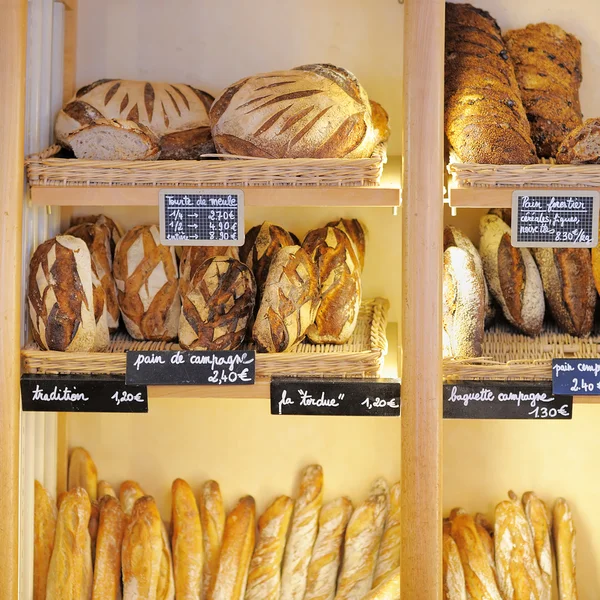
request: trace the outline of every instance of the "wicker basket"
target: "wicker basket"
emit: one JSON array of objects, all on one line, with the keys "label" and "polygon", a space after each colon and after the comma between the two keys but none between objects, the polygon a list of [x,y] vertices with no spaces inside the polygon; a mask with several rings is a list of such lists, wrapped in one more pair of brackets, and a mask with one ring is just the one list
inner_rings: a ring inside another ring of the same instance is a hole
[{"label": "wicker basket", "polygon": [[387,157],[385,144],[380,144],[369,159],[270,159],[243,157],[228,155],[206,155],[207,160],[123,161],[102,161],[55,157],[62,149],[56,145],[26,159],[27,176],[30,186],[170,186],[202,187],[213,186],[270,186],[274,185],[311,186],[375,186],[379,183]]},{"label": "wicker basket", "polygon": [[[281,376],[287,375],[353,377],[380,377],[387,348],[386,328],[389,303],[384,298],[363,301],[357,326],[351,339],[344,345],[316,345],[301,342],[293,351],[279,354],[256,354],[256,377]],[[126,370],[126,350],[176,350],[181,349],[177,343],[135,341],[124,333],[118,333],[113,337],[108,351],[101,353],[70,353],[40,350],[36,344],[27,345],[21,352],[23,372],[43,374],[124,374]],[[249,344],[246,349],[254,349]]]}]

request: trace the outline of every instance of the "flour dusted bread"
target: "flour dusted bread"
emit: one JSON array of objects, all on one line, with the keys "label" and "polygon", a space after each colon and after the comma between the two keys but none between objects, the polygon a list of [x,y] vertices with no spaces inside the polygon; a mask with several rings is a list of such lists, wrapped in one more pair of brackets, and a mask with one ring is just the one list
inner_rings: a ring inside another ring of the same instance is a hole
[{"label": "flour dusted bread", "polygon": [[126,515],[131,515],[135,504],[138,499],[142,498],[145,494],[140,485],[136,481],[127,480],[121,484],[119,492],[119,500]]},{"label": "flour dusted bread", "polygon": [[100,501],[105,495],[113,496],[111,497],[118,498],[114,490],[111,485],[107,482],[103,480],[98,481],[97,490],[97,496]]},{"label": "flour dusted bread", "polygon": [[89,251],[84,241],[69,235],[63,235],[49,240],[38,246],[31,259],[28,283],[28,303],[33,338],[42,349],[75,352],[90,352],[94,347],[96,336],[96,324],[94,312],[91,259]]},{"label": "flour dusted bread", "polygon": [[128,332],[134,339],[160,341],[171,340],[177,337],[180,309],[180,299],[178,287],[178,271],[174,249],[161,245],[158,227],[152,226],[135,226],[120,240],[116,248],[113,271],[118,294],[119,305]]},{"label": "flour dusted bread", "polygon": [[372,590],[368,594],[364,596],[362,600],[400,600],[400,568],[398,567],[391,572]]},{"label": "flour dusted bread", "polygon": [[97,468],[89,453],[82,446],[72,449],[69,460],[68,481],[68,489],[72,489],[78,487],[85,489],[89,497],[92,502],[97,499]]},{"label": "flour dusted bread", "polygon": [[34,486],[34,554],[33,577],[33,600],[45,600],[48,572],[54,545],[57,515],[57,510],[53,499],[49,492],[35,479]]},{"label": "flour dusted bread", "polygon": [[190,283],[193,277],[203,263],[208,259],[219,256],[239,259],[239,251],[238,247],[232,246],[187,246],[182,248],[179,265],[179,286],[182,297],[186,294]]},{"label": "flour dusted bread", "polygon": [[350,240],[359,263],[361,272],[364,267],[364,265],[366,246],[366,231],[364,225],[357,219],[340,218],[341,219],[327,223],[325,227],[334,227],[339,229],[345,233]]},{"label": "flour dusted bread", "polygon": [[101,214],[102,215],[89,215],[74,217],[71,221],[71,226],[73,227],[79,225],[88,223],[108,227],[110,234],[110,239],[111,261],[114,256],[114,251],[117,243],[124,234],[124,232],[120,225],[111,218]]},{"label": "flour dusted bread", "polygon": [[238,81],[227,88],[215,101],[210,110],[210,119],[213,138],[219,152],[267,158],[363,158],[371,156],[376,145],[380,141],[383,129],[380,121],[386,117],[378,113],[378,128],[374,128],[368,96],[354,75],[344,69],[328,64],[304,65],[291,70],[261,74]]},{"label": "flour dusted bread", "polygon": [[219,485],[216,481],[210,480],[203,485],[200,493],[199,502],[200,515],[203,538],[203,552],[204,560],[201,599],[210,598],[216,578],[226,518],[225,511]]},{"label": "flour dusted bread", "polygon": [[579,597],[577,588],[576,573],[576,532],[570,507],[565,499],[561,498],[556,500],[553,510],[553,537],[556,554],[556,559],[559,594],[559,600],[577,600]]},{"label": "flour dusted bread", "polygon": [[377,587],[386,577],[400,565],[401,529],[400,513],[401,509],[401,483],[397,482],[391,487],[389,495],[390,501],[390,506],[379,550],[374,576],[373,587]]},{"label": "flour dusted bread", "polygon": [[467,596],[464,572],[458,548],[455,541],[450,535],[451,527],[450,523],[444,524],[443,541],[443,576],[444,600],[467,600]]}]

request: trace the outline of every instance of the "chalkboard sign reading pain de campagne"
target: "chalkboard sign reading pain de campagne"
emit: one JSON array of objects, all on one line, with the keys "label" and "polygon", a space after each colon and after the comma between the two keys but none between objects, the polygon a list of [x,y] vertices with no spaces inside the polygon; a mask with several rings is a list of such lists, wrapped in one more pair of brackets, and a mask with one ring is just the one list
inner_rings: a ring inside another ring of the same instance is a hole
[{"label": "chalkboard sign reading pain de campagne", "polygon": [[226,189],[198,189],[194,190],[160,190],[159,195],[159,205],[161,242],[166,245],[187,246],[197,245],[202,246],[242,246],[244,241],[244,195],[242,190]]},{"label": "chalkboard sign reading pain de campagne", "polygon": [[530,191],[513,191],[512,230],[512,245],[516,247],[581,247],[590,248],[596,246],[598,241],[599,192],[582,190],[563,192],[546,190]]}]

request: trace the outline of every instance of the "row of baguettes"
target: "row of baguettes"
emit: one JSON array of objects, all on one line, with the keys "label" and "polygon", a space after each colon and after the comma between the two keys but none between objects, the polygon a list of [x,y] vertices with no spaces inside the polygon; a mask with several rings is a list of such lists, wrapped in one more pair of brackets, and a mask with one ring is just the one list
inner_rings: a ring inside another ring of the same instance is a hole
[{"label": "row of baguettes", "polygon": [[36,481],[35,515],[34,600],[112,599],[135,600],[363,600],[399,600],[400,521],[400,485],[390,487],[382,477],[374,482],[368,498],[355,509],[349,498],[341,497],[323,505],[323,471],[319,465],[308,466],[302,471],[297,498],[278,496],[256,522],[254,499],[250,496],[242,497],[230,513],[226,514],[218,484],[212,480],[203,484],[198,501],[189,485],[179,478],[173,482],[170,532],[162,521],[155,502],[136,482],[126,481],[120,486],[119,499],[108,483],[98,480],[96,467],[85,449],[77,448],[72,453],[69,469],[69,490],[58,498],[58,511],[49,493]]}]

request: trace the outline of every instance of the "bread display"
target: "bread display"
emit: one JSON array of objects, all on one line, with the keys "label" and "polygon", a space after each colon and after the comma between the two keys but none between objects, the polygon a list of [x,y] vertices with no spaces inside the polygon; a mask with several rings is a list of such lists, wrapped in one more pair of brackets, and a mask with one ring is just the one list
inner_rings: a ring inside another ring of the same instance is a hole
[{"label": "bread display", "polygon": [[[87,133],[87,143],[80,142],[88,152],[98,152],[104,145],[104,152],[113,152],[103,159],[119,158],[123,136],[118,133],[118,126],[136,127],[153,136],[161,159],[199,159],[202,154],[213,152],[214,148],[211,140],[208,113],[214,98],[207,93],[188,85],[114,79],[102,79],[80,88],[73,99],[59,112],[55,126],[55,132],[58,142],[67,147],[72,147],[82,134]],[[111,125],[118,121],[118,125],[111,136]],[[99,124],[106,126],[104,132],[98,129]]]},{"label": "bread display", "polygon": [[579,96],[579,88],[582,80],[581,61],[581,42],[574,36],[566,32],[555,24],[541,23],[506,32],[504,36],[508,52],[513,63],[523,102],[531,128],[531,135],[539,157],[550,158],[555,156],[559,147],[566,135],[582,123],[582,117]]},{"label": "bread display", "polygon": [[234,350],[240,346],[244,340],[247,328],[253,313],[256,294],[256,284],[251,270],[239,260],[222,256],[216,256],[203,262],[193,276],[186,291],[182,296],[182,306],[179,325],[179,342],[182,348],[188,350]]},{"label": "bread display", "polygon": [[69,460],[68,481],[68,490],[79,487],[85,489],[91,501],[96,501],[97,497],[97,468],[89,453],[82,446],[72,449]]},{"label": "bread display", "polygon": [[34,551],[33,566],[33,600],[45,600],[49,566],[54,546],[57,515],[57,510],[53,499],[49,492],[35,479],[34,486]]},{"label": "bread display", "polygon": [[182,248],[179,265],[179,284],[180,292],[182,297],[186,294],[190,283],[193,277],[203,263],[208,259],[219,256],[239,259],[239,251],[238,247],[232,246],[187,246]]},{"label": "bread display", "polygon": [[319,274],[320,288],[320,301],[314,323],[309,326],[306,332],[308,338],[314,343],[322,343],[343,344],[350,338],[356,326],[361,303],[362,291],[358,261],[349,238],[342,230],[334,227],[326,227],[310,231],[304,239],[302,247],[317,266]]},{"label": "bread display", "polygon": [[199,506],[203,539],[203,554],[204,558],[202,590],[201,596],[203,600],[211,596],[217,573],[226,517],[219,485],[216,481],[211,480],[205,483],[202,487],[199,498]]},{"label": "bread display", "polygon": [[158,227],[154,226],[135,226],[120,240],[116,248],[113,271],[118,293],[119,304],[124,322],[131,337],[140,340],[171,340],[177,337],[180,309],[180,299],[178,287],[178,272],[174,249],[161,245]]},{"label": "bread display", "polygon": [[555,501],[553,512],[553,534],[554,546],[556,554],[556,565],[559,594],[559,600],[578,600],[578,596],[576,576],[576,532],[572,514],[566,499],[560,498]]},{"label": "bread display", "polygon": [[499,26],[489,13],[467,4],[446,3],[445,94],[445,132],[451,147],[461,163],[504,164],[531,164],[537,162],[536,150],[531,138],[530,126],[522,102],[514,70]]},{"label": "bread display", "polygon": [[398,482],[391,487],[389,495],[390,501],[390,507],[383,534],[380,545],[374,576],[373,587],[377,586],[393,571],[400,565],[401,538],[401,483]]},{"label": "bread display", "polygon": [[596,164],[600,163],[600,118],[592,118],[586,120],[584,123],[576,127],[565,136],[556,154],[556,161],[560,164]]},{"label": "bread display", "polygon": [[351,242],[356,256],[358,260],[361,272],[364,268],[364,264],[366,247],[366,233],[364,225],[359,220],[355,219],[341,218],[341,219],[327,223],[324,227],[334,227],[339,229],[347,235]]},{"label": "bread display", "polygon": [[367,94],[354,75],[344,69],[328,64],[312,64],[289,70],[261,74],[245,78],[227,87],[215,101],[210,110],[211,129],[216,148],[220,153],[267,158],[369,158],[387,130],[381,122],[386,116],[377,110],[377,126],[373,125],[372,110]]}]

